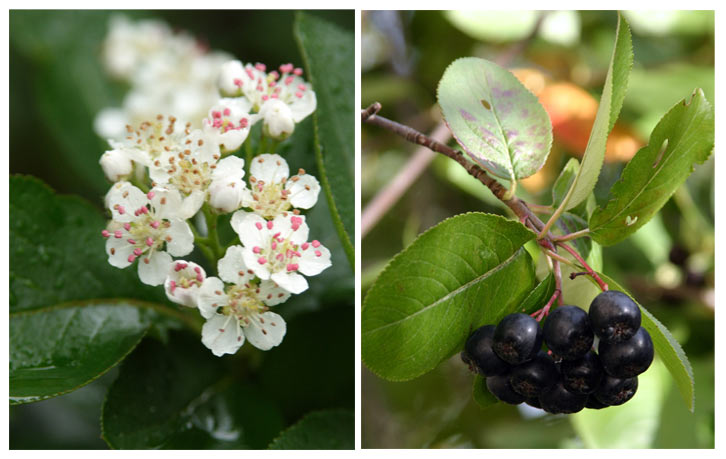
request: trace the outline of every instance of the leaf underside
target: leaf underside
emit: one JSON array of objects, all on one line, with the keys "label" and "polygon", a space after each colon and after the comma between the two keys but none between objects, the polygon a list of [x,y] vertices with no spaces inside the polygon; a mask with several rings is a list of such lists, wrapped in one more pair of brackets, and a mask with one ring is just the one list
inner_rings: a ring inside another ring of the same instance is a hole
[{"label": "leaf underside", "polygon": [[549,117],[535,96],[528,90],[507,70],[487,60],[471,57],[458,59],[449,65],[439,83],[437,95],[444,117],[455,139],[474,161],[495,175],[507,180],[517,180],[533,175],[545,164],[552,142],[552,129]]}]

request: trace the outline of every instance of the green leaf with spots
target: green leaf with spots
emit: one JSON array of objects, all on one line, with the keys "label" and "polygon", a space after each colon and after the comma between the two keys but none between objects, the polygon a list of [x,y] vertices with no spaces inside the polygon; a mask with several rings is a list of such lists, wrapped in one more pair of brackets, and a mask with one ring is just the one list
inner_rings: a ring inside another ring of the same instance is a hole
[{"label": "green leaf with spots", "polygon": [[96,379],[118,363],[137,345],[150,326],[149,313],[126,303],[101,302],[97,303],[79,302],[63,306],[10,314],[10,359],[9,382],[11,404],[34,402],[72,391]]},{"label": "green leaf with spots", "polygon": [[101,230],[105,228],[106,220],[99,211],[82,199],[70,196],[58,196],[47,185],[35,178],[23,176],[11,176],[10,181],[9,219],[10,229],[10,312],[17,312],[44,308],[68,301],[123,297],[151,301],[165,301],[163,290],[145,285],[139,281],[135,266],[122,270],[111,266],[108,262]]},{"label": "green leaf with spots", "polygon": [[498,216],[480,213],[468,213],[448,219],[422,234],[407,248],[391,261],[368,292],[362,308],[362,359],[369,369],[381,377],[396,381],[412,379],[425,373],[461,349],[471,331],[483,324],[497,322],[508,313],[514,312],[536,284],[531,258],[522,245],[535,236],[521,224]]},{"label": "green leaf with spots", "polygon": [[458,59],[449,65],[439,83],[437,95],[444,117],[455,139],[474,161],[495,175],[507,180],[518,180],[532,175],[543,166],[549,153],[552,141],[552,129],[549,117],[535,96],[510,72],[494,63],[484,59],[470,57]]},{"label": "green leaf with spots", "polygon": [[628,237],[649,221],[663,206],[670,198],[677,188],[682,185],[693,170],[695,164],[702,164],[710,155],[714,147],[714,112],[701,90],[697,89],[692,96],[690,101],[683,100],[674,106],[661,120],[652,132],[648,145],[639,150],[623,171],[620,180],[611,188],[611,198],[603,207],[597,208],[590,218],[589,223],[593,239],[603,245],[612,245]]},{"label": "green leaf with spots", "polygon": [[323,20],[301,12],[296,18],[294,30],[309,78],[317,96],[317,107],[314,113],[315,129],[315,153],[322,186],[327,198],[333,220],[350,263],[354,268],[355,204],[355,125],[354,112],[355,78],[355,56],[353,35]]},{"label": "green leaf with spots", "polygon": [[605,156],[607,138],[617,119],[626,93],[628,78],[633,62],[632,41],[630,31],[627,23],[618,12],[618,23],[615,43],[597,113],[584,155],[578,173],[561,205],[564,210],[572,209],[587,199],[596,185]]},{"label": "green leaf with spots", "polygon": [[355,423],[354,412],[347,410],[327,410],[314,412],[307,415],[297,423],[286,430],[269,445],[269,449],[278,450],[284,449],[293,450],[331,450],[354,449],[355,431]]}]

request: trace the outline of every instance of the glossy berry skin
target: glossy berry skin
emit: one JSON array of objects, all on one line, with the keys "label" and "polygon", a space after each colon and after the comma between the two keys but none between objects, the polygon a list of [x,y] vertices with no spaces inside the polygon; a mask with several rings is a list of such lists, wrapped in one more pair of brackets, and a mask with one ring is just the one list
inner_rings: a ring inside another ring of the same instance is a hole
[{"label": "glossy berry skin", "polygon": [[652,362],[654,357],[654,349],[652,340],[649,334],[642,326],[629,340],[617,343],[613,343],[605,341],[601,341],[598,348],[599,356],[606,373],[614,377],[623,379],[633,377],[645,372]]},{"label": "glossy berry skin", "polygon": [[485,325],[477,329],[471,334],[466,343],[464,352],[462,354],[462,359],[471,366],[475,368],[477,372],[485,376],[492,376],[504,373],[509,369],[509,365],[495,354],[492,347],[494,332],[496,327],[493,325]]},{"label": "glossy berry skin", "polygon": [[600,294],[595,298],[591,304],[589,312],[590,324],[595,334],[602,340],[612,342],[621,342],[630,339],[637,331],[640,327],[641,321],[641,313],[637,304],[627,295],[618,291],[610,290]]},{"label": "glossy berry skin", "polygon": [[622,379],[616,378],[606,375],[603,380],[600,386],[594,394],[595,397],[599,402],[608,406],[614,406],[621,405],[630,400],[636,393],[638,386],[638,381],[637,377]]},{"label": "glossy berry skin", "polygon": [[567,391],[560,380],[558,383],[542,393],[539,398],[543,410],[553,414],[569,414],[579,412],[584,408],[588,398],[586,395],[575,394]]},{"label": "glossy berry skin", "polygon": [[505,403],[515,405],[524,402],[525,398],[513,390],[509,382],[509,374],[506,373],[501,375],[491,376],[486,378],[486,384],[488,391],[499,400]]},{"label": "glossy berry skin", "polygon": [[594,338],[587,312],[577,306],[563,305],[553,310],[546,319],[543,329],[543,335],[546,345],[556,356],[566,360],[575,360],[581,357],[591,350]]},{"label": "glossy berry skin", "polygon": [[510,371],[510,384],[513,390],[523,396],[527,399],[536,398],[546,389],[552,386],[557,382],[559,375],[552,357],[540,350],[532,360],[516,366]]},{"label": "glossy berry skin", "polygon": [[591,409],[600,409],[605,408],[609,406],[601,402],[596,398],[594,394],[589,396],[587,401],[585,407]]},{"label": "glossy berry skin", "polygon": [[537,321],[533,318],[525,314],[517,313],[513,313],[503,318],[496,328],[493,339],[493,348],[495,353],[503,360],[512,365],[517,365],[532,359],[540,349],[542,344],[542,332]]},{"label": "glossy berry skin", "polygon": [[541,409],[541,404],[538,397],[535,398],[527,399],[526,398],[525,403],[528,405],[535,408]]},{"label": "glossy berry skin", "polygon": [[584,395],[593,393],[599,385],[604,375],[604,371],[600,362],[598,355],[594,352],[590,351],[578,360],[568,361],[563,361],[560,366],[560,370],[562,375],[563,384],[567,390],[571,392]]}]

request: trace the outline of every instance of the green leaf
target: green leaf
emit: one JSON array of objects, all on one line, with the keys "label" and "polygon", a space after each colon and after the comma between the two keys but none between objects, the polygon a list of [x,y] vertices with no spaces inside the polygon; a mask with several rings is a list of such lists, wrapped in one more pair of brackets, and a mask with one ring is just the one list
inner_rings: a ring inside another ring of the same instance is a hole
[{"label": "green leaf", "polygon": [[486,383],[486,378],[482,377],[483,376],[476,374],[474,380],[473,387],[472,396],[475,402],[482,408],[487,408],[499,402],[488,390]]},{"label": "green leaf", "polygon": [[535,281],[531,258],[522,245],[535,236],[522,225],[495,215],[477,213],[468,213],[448,219],[422,234],[407,248],[392,260],[368,292],[362,308],[362,358],[368,368],[381,377],[396,381],[412,379],[425,373],[461,349],[470,331],[485,323],[496,323],[500,318],[514,310],[534,287]]},{"label": "green leaf", "polygon": [[277,406],[264,397],[264,392],[252,385],[233,380],[223,366],[231,357],[221,359],[214,356],[200,341],[199,337],[173,332],[167,346],[154,339],[146,339],[121,365],[119,376],[108,391],[102,414],[103,437],[112,448],[128,449],[177,448],[195,449],[206,448],[264,448],[284,424]]},{"label": "green leaf", "polygon": [[348,410],[330,410],[315,412],[308,414],[296,424],[286,430],[270,444],[269,449],[279,450],[283,449],[306,450],[325,450],[354,449],[355,421],[353,412]]},{"label": "green leaf", "polygon": [[553,186],[552,191],[552,198],[553,200],[552,207],[555,208],[559,207],[563,201],[573,182],[580,169],[578,158],[570,158],[560,173]]},{"label": "green leaf", "polygon": [[496,176],[509,180],[518,180],[532,175],[544,165],[552,143],[552,129],[549,117],[534,95],[528,90],[507,70],[487,60],[471,57],[458,59],[449,65],[439,83],[437,97],[445,119],[457,141],[473,160]]},{"label": "green leaf", "polygon": [[605,156],[607,138],[617,119],[626,93],[628,77],[633,61],[632,43],[630,31],[627,23],[619,13],[615,44],[597,113],[579,171],[569,191],[562,204],[563,210],[569,210],[586,200],[594,188],[598,178]]},{"label": "green leaf", "polygon": [[[578,215],[565,211],[557,221],[556,225],[561,231],[563,235],[579,231],[588,228],[588,222]],[[585,260],[589,256],[592,246],[592,239],[588,236],[580,237],[569,242]],[[585,209],[580,210],[585,211]]]},{"label": "green leaf", "polygon": [[301,13],[296,16],[294,31],[308,73],[308,77],[315,91],[317,99],[317,108],[314,113],[316,146],[315,151],[321,183],[326,195],[334,222],[350,263],[354,269],[355,201],[355,165],[354,146],[355,132],[354,105],[355,81],[354,72],[355,56],[353,35],[311,15]]},{"label": "green leaf", "polygon": [[10,223],[10,312],[28,311],[43,308],[64,302],[100,298],[124,297],[155,301],[165,301],[163,289],[146,286],[139,281],[135,266],[123,270],[112,267],[108,262],[105,250],[105,240],[100,234],[106,223],[100,212],[80,198],[55,195],[51,189],[39,180],[31,177],[11,176],[10,181],[9,219]]},{"label": "green leaf", "polygon": [[146,332],[150,323],[148,315],[136,308],[124,303],[84,303],[75,304],[26,312],[10,313],[10,369],[9,373],[10,403],[14,404],[38,401],[72,391],[96,379],[118,363],[137,345]]},{"label": "green leaf", "polygon": [[530,314],[543,307],[553,295],[556,286],[554,277],[552,273],[550,273],[531,291],[517,309],[518,312]]},{"label": "green leaf", "polygon": [[703,163],[710,155],[714,146],[714,117],[712,108],[701,90],[697,89],[688,103],[684,100],[675,105],[660,121],[651,135],[648,145],[639,150],[623,171],[621,178],[611,189],[611,198],[606,205],[595,210],[589,222],[593,239],[604,245],[611,245],[628,237],[652,218],[693,171],[694,165]]}]

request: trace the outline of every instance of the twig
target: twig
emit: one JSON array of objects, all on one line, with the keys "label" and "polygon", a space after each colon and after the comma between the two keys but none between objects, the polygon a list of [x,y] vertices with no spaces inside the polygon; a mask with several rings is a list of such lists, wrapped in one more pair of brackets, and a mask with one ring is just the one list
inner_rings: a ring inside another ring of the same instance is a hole
[{"label": "twig", "polygon": [[589,228],[585,228],[585,229],[571,233],[560,236],[556,236],[551,240],[556,243],[559,242],[564,242],[576,239],[588,235],[590,231]]},{"label": "twig", "polygon": [[[375,196],[362,212],[361,221],[361,239],[366,235],[401,197],[406,191],[419,177],[435,157],[434,152],[423,146],[418,148],[407,162],[399,171],[393,180],[381,190]],[[445,142],[450,137],[450,131],[443,121],[432,132],[431,137],[438,141]],[[368,119],[380,108],[380,104],[375,104],[367,109],[375,108],[366,116],[365,110],[361,115],[362,120]]]},{"label": "twig", "polygon": [[577,251],[568,245],[559,241],[556,245],[563,248],[571,254],[580,264],[586,271],[598,284],[602,291],[608,291],[608,286],[599,276],[585,261],[577,252]]}]

